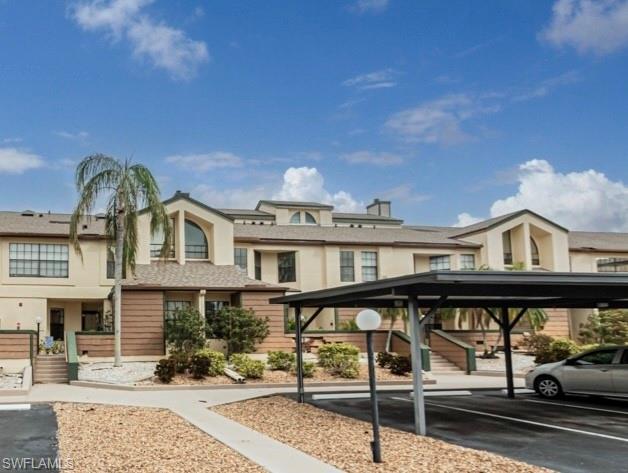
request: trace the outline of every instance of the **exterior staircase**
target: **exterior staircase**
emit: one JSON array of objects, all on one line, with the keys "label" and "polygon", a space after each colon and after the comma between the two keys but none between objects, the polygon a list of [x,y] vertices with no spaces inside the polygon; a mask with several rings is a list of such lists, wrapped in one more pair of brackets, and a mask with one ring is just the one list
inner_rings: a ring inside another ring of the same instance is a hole
[{"label": "exterior staircase", "polygon": [[68,366],[66,361],[65,354],[59,354],[55,355],[37,355],[34,370],[34,383],[55,384],[68,383]]},{"label": "exterior staircase", "polygon": [[466,374],[463,370],[442,356],[438,354],[433,351],[430,351],[431,368],[431,372],[434,373],[462,374]]}]

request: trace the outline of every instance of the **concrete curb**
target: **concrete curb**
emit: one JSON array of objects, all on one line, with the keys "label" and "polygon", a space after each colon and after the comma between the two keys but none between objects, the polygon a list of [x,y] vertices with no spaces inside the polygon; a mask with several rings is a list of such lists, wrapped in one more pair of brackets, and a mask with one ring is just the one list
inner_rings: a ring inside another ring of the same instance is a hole
[{"label": "concrete curb", "polygon": [[[505,371],[492,371],[486,370],[482,371],[478,370],[479,371],[473,371],[472,370],[471,375],[483,376],[500,377],[506,377],[506,375]],[[523,373],[514,373],[513,377],[516,378],[523,379],[525,378],[525,374]]]},{"label": "concrete curb", "polygon": [[[70,385],[74,386],[125,391],[166,391],[189,390],[204,390],[249,389],[295,388],[296,383],[267,383],[233,384],[199,385],[166,385],[162,386],[156,385],[137,386],[131,385],[121,385],[87,381],[71,381]],[[305,383],[305,388],[349,387],[363,388],[367,389],[369,386],[368,382],[361,381],[357,382],[348,381],[346,382],[323,382]],[[377,386],[389,386],[412,387],[411,381],[401,383],[397,381],[378,381]],[[436,384],[436,381],[432,379],[425,379],[423,385],[430,385]]]}]

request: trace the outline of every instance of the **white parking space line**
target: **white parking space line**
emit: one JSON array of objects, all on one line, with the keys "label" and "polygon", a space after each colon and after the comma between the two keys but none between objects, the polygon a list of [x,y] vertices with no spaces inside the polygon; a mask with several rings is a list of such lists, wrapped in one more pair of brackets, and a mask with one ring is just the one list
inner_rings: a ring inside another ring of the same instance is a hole
[{"label": "white parking space line", "polygon": [[[472,392],[467,390],[462,390],[440,391],[434,391],[430,390],[428,391],[424,391],[424,397],[441,396],[467,396],[472,395]],[[414,396],[414,392],[410,392],[410,397],[413,398]]]},{"label": "white parking space line", "polygon": [[557,402],[546,401],[529,399],[525,399],[526,402],[538,403],[541,404],[556,405],[560,406],[580,409],[596,411],[605,412],[623,415],[628,415],[628,411],[622,411],[607,409],[593,407],[576,405]]},{"label": "white parking space line", "polygon": [[426,402],[427,405],[435,406],[437,407],[484,416],[507,420],[515,422],[538,426],[580,434],[614,440],[628,443],[628,438],[620,437],[582,430],[538,422],[522,419],[479,411],[444,405],[431,402]]},{"label": "white parking space line", "polygon": [[0,404],[0,411],[7,411],[26,410],[30,410],[32,405],[28,404]]},{"label": "white parking space line", "polygon": [[[524,394],[530,394],[535,393],[535,391],[530,389],[524,388],[516,388],[514,389],[515,393]],[[507,394],[507,389],[502,389],[501,392],[505,394]]]},{"label": "white parking space line", "polygon": [[320,394],[316,394],[312,395],[312,400],[323,400],[344,399],[354,399],[369,398],[371,393],[365,392],[359,392],[357,393],[342,393]]}]

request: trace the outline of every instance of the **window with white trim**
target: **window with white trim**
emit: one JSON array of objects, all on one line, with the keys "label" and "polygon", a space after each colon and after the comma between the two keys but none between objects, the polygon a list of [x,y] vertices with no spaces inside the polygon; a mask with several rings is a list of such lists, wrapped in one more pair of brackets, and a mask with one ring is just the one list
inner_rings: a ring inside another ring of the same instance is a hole
[{"label": "window with white trim", "polygon": [[628,258],[601,258],[597,260],[597,272],[628,272]]},{"label": "window with white trim", "polygon": [[460,269],[463,270],[474,270],[475,268],[475,255],[473,254],[464,254],[460,255]]},{"label": "window with white trim", "polygon": [[242,269],[246,271],[247,269],[248,264],[247,257],[247,249],[245,248],[234,248],[234,264]]},{"label": "window with white trim", "polygon": [[301,222],[301,214],[300,212],[296,212],[291,216],[290,221],[290,223],[293,224],[300,224]]},{"label": "window with white trim", "polygon": [[450,255],[439,255],[437,256],[430,256],[429,260],[430,262],[430,270],[451,270]]},{"label": "window with white trim", "polygon": [[304,212],[305,219],[305,223],[308,224],[316,224],[316,220],[312,214],[308,212]]},{"label": "window with white trim", "polygon": [[340,278],[341,282],[354,282],[355,278],[354,251],[340,251]]},{"label": "window with white trim", "polygon": [[378,277],[377,252],[369,251],[364,251],[361,253],[362,271],[362,281],[375,281]]},{"label": "window with white trim", "polygon": [[58,278],[68,278],[68,245],[62,244],[11,243],[9,249],[9,275],[12,277],[35,277]]}]

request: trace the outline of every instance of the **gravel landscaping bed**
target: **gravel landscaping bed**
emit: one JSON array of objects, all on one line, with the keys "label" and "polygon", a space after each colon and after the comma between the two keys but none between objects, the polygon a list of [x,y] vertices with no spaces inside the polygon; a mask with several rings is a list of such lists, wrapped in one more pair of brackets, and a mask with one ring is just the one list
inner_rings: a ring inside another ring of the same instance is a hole
[{"label": "gravel landscaping bed", "polygon": [[22,381],[23,375],[20,373],[16,374],[10,373],[12,374],[8,374],[0,374],[0,389],[5,389],[9,390],[14,389],[22,389]]},{"label": "gravel landscaping bed", "polygon": [[122,471],[149,473],[173,472],[261,472],[265,470],[167,410],[130,407],[56,403],[54,407],[59,425],[58,435],[60,458],[71,459],[73,468],[66,470],[75,473],[88,473]]},{"label": "gravel landscaping bed", "polygon": [[[331,375],[321,368],[316,367],[313,378],[305,378],[305,383],[314,382],[343,382],[368,381],[368,369],[366,365],[361,364],[360,369],[360,373],[357,378],[349,379]],[[188,375],[176,375],[169,385],[209,385],[234,384],[233,380],[225,376],[207,377],[203,379],[195,379]],[[277,371],[265,370],[263,377],[258,379],[247,379],[246,384],[269,384],[296,383],[296,375],[283,371]],[[412,378],[410,374],[406,376],[393,375],[389,370],[376,367],[376,379],[380,381],[389,381],[410,382]],[[163,385],[156,377],[151,377],[152,378],[134,384],[138,385]]]},{"label": "gravel landscaping bed", "polygon": [[[505,361],[503,353],[497,353],[498,358],[492,359],[485,359],[478,357],[476,359],[476,366],[478,371],[505,371]],[[529,355],[517,353],[512,354],[513,369],[515,373],[526,373],[531,368],[535,366],[533,355]]]},{"label": "gravel landscaping bed", "polygon": [[547,469],[530,465],[487,452],[460,447],[427,437],[419,437],[413,434],[385,427],[381,429],[382,450],[384,463],[377,465],[372,463],[370,444],[372,437],[370,424],[323,410],[307,404],[300,404],[281,396],[274,396],[214,407],[214,411],[311,455],[350,473],[381,472],[479,473],[484,472],[535,473],[552,472]]},{"label": "gravel landscaping bed", "polygon": [[133,384],[153,377],[156,362],[126,362],[120,367],[114,367],[112,362],[95,362],[97,363],[80,364],[78,377],[80,381],[92,381],[104,383],[119,384]]}]

